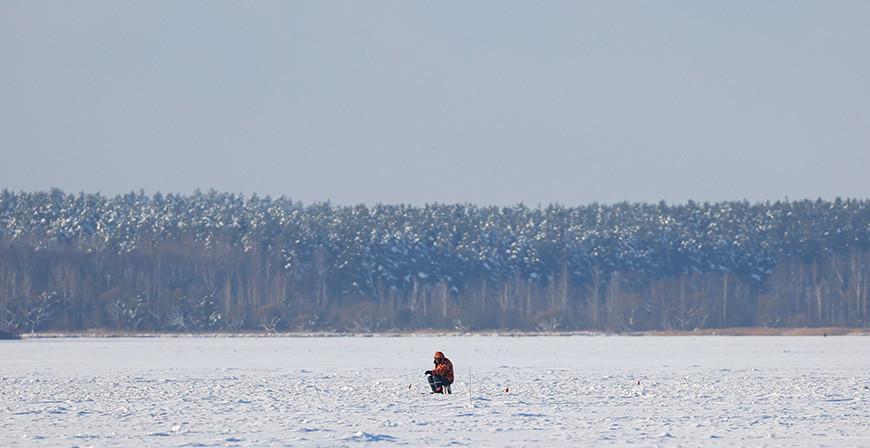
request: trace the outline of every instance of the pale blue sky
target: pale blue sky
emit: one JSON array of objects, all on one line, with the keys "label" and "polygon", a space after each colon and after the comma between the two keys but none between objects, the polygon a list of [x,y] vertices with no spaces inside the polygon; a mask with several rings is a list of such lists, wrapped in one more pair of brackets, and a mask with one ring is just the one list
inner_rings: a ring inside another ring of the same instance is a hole
[{"label": "pale blue sky", "polygon": [[0,2],[0,188],[32,190],[52,188],[112,194],[135,190],[191,193],[195,188],[286,196],[306,202],[331,200],[335,203],[460,202],[494,204],[688,200],[870,197],[870,1],[549,1],[545,2],[325,1],[236,2],[154,1],[6,1]]}]

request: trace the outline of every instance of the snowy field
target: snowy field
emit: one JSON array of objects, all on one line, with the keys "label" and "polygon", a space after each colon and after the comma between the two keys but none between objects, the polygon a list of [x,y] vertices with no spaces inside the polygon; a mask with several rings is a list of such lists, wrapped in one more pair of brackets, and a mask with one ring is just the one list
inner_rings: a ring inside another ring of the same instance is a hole
[{"label": "snowy field", "polygon": [[[419,337],[52,339],[0,341],[0,447],[81,446],[425,446],[768,446],[773,447],[870,446],[870,337],[521,337]],[[423,371],[431,367],[431,355],[441,349],[455,363],[457,376],[453,395],[428,395]]]}]

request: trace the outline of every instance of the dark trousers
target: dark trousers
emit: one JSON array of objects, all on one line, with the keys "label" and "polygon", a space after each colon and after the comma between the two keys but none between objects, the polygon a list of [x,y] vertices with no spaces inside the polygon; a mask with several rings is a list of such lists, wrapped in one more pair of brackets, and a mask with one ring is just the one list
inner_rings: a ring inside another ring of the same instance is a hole
[{"label": "dark trousers", "polygon": [[429,375],[428,380],[433,393],[434,392],[440,393],[443,391],[442,387],[451,383],[441,376],[437,375]]}]

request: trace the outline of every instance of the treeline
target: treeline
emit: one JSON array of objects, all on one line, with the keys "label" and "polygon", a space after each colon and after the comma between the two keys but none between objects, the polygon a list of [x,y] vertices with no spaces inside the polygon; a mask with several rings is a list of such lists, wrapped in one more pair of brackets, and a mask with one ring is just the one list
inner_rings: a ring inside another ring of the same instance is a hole
[{"label": "treeline", "polygon": [[139,331],[317,331],[374,331],[419,329],[614,330],[681,329],[740,326],[867,326],[870,247],[870,202],[863,200],[690,203],[680,205],[632,203],[570,207],[480,207],[468,204],[341,206],[320,203],[305,206],[287,199],[210,192],[185,195],[132,193],[115,197],[61,192],[4,192],[0,193],[0,324],[23,332],[97,329]]}]

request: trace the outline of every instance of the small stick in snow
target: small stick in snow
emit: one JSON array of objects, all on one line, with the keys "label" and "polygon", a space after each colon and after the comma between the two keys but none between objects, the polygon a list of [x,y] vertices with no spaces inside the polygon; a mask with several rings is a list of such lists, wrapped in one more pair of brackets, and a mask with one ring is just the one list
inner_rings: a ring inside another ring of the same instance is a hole
[{"label": "small stick in snow", "polygon": [[468,406],[471,408],[475,407],[474,406],[472,400],[471,392],[472,384],[472,380],[471,369],[469,365],[468,374],[468,383],[467,387],[468,397]]}]

